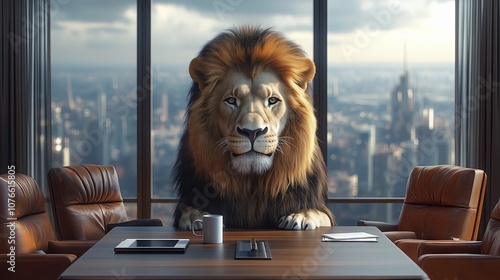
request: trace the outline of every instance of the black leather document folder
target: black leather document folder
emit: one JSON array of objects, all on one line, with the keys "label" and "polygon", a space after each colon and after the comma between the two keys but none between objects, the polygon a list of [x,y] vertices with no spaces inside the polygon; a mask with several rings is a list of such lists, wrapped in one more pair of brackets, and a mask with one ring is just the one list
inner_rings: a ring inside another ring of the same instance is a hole
[{"label": "black leather document folder", "polygon": [[256,241],[248,240],[240,240],[236,242],[235,255],[235,259],[250,259],[267,260],[271,260],[272,257],[268,241],[266,240],[254,240]]}]

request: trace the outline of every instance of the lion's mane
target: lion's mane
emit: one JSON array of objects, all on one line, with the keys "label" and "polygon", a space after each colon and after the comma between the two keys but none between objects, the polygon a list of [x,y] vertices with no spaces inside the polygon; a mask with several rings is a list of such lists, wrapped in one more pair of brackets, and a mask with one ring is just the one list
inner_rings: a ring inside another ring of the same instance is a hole
[{"label": "lion's mane", "polygon": [[[312,208],[321,210],[329,215],[333,225],[333,217],[326,206],[327,192],[327,183],[326,170],[316,136],[316,121],[310,95],[305,92],[308,76],[314,75],[314,66],[297,45],[271,29],[261,29],[257,27],[244,26],[223,32],[209,42],[203,47],[198,56],[203,62],[203,71],[190,74],[201,77],[202,83],[193,82],[189,94],[185,127],[172,176],[180,201],[175,212],[175,226],[184,207],[193,207],[211,213],[223,214],[225,227],[250,228],[275,228],[279,218],[290,213]],[[275,155],[271,169],[261,174],[240,174],[232,171],[229,164],[230,155],[219,148],[218,143],[222,136],[217,134],[216,123],[216,109],[220,100],[214,89],[232,71],[239,71],[251,78],[263,71],[270,71],[276,74],[286,85],[289,90],[285,95],[288,113],[288,121],[280,138],[286,139],[281,145]]]}]

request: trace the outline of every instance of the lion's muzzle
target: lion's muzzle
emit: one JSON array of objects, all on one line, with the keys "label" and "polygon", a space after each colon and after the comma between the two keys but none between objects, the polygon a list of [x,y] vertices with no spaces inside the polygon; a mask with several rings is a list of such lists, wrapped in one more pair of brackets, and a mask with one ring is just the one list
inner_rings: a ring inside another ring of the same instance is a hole
[{"label": "lion's muzzle", "polygon": [[268,129],[266,126],[263,130],[262,128],[256,129],[253,130],[244,128],[242,129],[238,127],[237,130],[238,133],[243,136],[247,137],[250,141],[253,147],[255,141],[259,136],[264,135],[267,133]]},{"label": "lion's muzzle", "polygon": [[276,134],[272,133],[267,127],[252,129],[241,127],[236,127],[236,133],[232,133],[229,137],[228,144],[233,156],[239,156],[248,153],[253,152],[257,154],[268,156],[275,152],[277,141]]},{"label": "lion's muzzle", "polygon": [[261,173],[269,169],[272,165],[272,163],[277,144],[276,134],[270,132],[269,128],[267,127],[252,129],[237,126],[236,131],[230,138],[229,144],[231,152],[231,159],[233,168],[241,173]]}]

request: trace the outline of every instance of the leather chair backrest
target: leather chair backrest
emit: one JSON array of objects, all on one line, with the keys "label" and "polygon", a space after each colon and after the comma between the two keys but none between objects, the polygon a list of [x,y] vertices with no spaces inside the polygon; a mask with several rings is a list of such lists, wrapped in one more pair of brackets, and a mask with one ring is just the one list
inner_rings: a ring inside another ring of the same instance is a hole
[{"label": "leather chair backrest", "polygon": [[1,239],[0,246],[0,254],[10,253],[10,246],[15,246],[15,254],[21,254],[33,253],[38,250],[47,250],[49,240],[55,240],[55,235],[45,205],[45,200],[42,192],[36,181],[28,175],[17,173],[10,176],[6,174],[0,175],[0,221],[1,225],[0,232]]},{"label": "leather chair backrest", "polygon": [[491,255],[500,256],[500,200],[495,206],[491,214],[491,216],[486,229],[485,228],[485,233],[482,239],[482,245],[481,249],[483,254],[487,254]]},{"label": "leather chair backrest", "polygon": [[62,240],[98,240],[104,236],[107,224],[123,222],[127,220],[127,216],[120,190],[118,177],[115,168],[111,166],[89,165],[77,165],[50,169],[48,175],[49,187],[51,194],[56,230]]},{"label": "leather chair backrest", "polygon": [[436,166],[418,166],[413,169],[408,179],[406,196],[399,219],[399,230],[415,232],[418,239],[447,239],[458,238],[464,240],[476,240],[478,233],[486,184],[486,174],[482,170],[449,165],[440,165]]}]

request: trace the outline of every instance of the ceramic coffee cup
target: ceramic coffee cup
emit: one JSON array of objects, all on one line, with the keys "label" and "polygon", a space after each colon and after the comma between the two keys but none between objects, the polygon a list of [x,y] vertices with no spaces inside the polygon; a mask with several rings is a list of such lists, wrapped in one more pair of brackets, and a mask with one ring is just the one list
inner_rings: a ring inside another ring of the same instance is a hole
[{"label": "ceramic coffee cup", "polygon": [[[196,236],[203,238],[203,243],[223,243],[223,216],[215,214],[205,214],[201,219],[197,219],[192,222],[192,233]],[[197,234],[194,229],[196,223],[202,223],[202,234]]]}]

